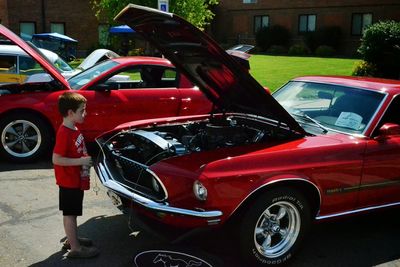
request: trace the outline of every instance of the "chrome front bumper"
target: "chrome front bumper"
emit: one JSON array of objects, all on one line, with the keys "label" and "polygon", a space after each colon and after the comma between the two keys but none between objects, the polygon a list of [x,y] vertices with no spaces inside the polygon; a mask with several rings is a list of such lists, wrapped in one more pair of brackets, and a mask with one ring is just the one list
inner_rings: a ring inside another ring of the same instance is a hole
[{"label": "chrome front bumper", "polygon": [[179,215],[189,216],[193,217],[202,218],[208,221],[208,225],[214,224],[218,224],[220,220],[219,218],[223,213],[217,210],[211,211],[199,211],[179,208],[170,206],[167,202],[159,203],[147,198],[140,195],[134,192],[130,191],[118,182],[112,179],[109,171],[103,159],[103,161],[97,163],[95,167],[96,172],[104,186],[119,195],[125,197],[142,206],[155,212],[161,212]]}]

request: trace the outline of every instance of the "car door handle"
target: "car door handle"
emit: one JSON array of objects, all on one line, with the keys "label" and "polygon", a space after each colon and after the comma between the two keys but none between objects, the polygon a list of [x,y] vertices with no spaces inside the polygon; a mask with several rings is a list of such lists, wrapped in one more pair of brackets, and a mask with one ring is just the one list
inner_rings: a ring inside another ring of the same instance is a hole
[{"label": "car door handle", "polygon": [[188,102],[186,103],[191,102],[191,98],[189,97],[187,98],[182,98],[181,101],[184,102]]},{"label": "car door handle", "polygon": [[169,97],[167,98],[159,98],[160,101],[167,101],[168,100],[169,101],[177,99],[174,97]]}]

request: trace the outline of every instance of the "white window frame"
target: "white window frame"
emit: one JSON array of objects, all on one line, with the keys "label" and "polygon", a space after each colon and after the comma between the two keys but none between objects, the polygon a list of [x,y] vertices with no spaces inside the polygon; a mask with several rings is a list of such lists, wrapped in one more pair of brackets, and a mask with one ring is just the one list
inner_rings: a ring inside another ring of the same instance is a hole
[{"label": "white window frame", "polygon": [[[253,26],[254,33],[257,33],[261,28],[265,27],[269,27],[269,16],[267,15],[258,15],[253,17],[255,18],[253,19],[254,23],[254,28]],[[261,19],[260,20],[258,23],[257,19]]]},{"label": "white window frame", "polygon": [[[372,13],[353,13],[352,15],[351,34],[354,35],[362,35],[365,29],[372,24],[373,20],[373,18]],[[358,25],[354,24],[356,23],[356,19],[360,19],[360,24]]]},{"label": "white window frame", "polygon": [[65,35],[65,23],[61,22],[51,22],[50,25],[50,32],[54,32]]},{"label": "white window frame", "polygon": [[[299,25],[298,29],[299,33],[314,32],[315,32],[316,28],[317,19],[317,15],[315,14],[302,14],[300,15],[299,16]],[[302,20],[305,19],[305,27],[302,27]]]},{"label": "white window frame", "polygon": [[[30,36],[31,36],[36,33],[36,26],[35,22],[24,21],[19,23],[20,27],[20,36],[23,37],[23,35]],[[26,30],[27,29],[26,26],[29,26],[30,29]]]}]

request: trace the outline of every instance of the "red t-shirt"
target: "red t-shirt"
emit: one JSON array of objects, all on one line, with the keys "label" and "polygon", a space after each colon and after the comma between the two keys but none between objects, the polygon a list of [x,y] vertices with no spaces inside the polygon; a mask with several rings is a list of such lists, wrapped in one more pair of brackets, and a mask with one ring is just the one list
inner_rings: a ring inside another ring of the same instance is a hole
[{"label": "red t-shirt", "polygon": [[[72,158],[78,158],[88,155],[83,136],[78,129],[74,130],[67,127],[62,124],[57,131],[56,142],[53,153],[57,154],[63,157]],[[54,168],[56,180],[57,185],[68,188],[80,188],[80,182],[82,166],[62,166],[54,164]]]}]

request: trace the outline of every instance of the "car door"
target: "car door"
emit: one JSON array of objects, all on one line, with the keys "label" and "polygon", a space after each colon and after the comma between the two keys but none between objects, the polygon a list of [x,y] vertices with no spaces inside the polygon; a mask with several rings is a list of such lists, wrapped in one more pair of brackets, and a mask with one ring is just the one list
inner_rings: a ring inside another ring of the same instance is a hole
[{"label": "car door", "polygon": [[0,54],[0,84],[5,83],[21,83],[24,81],[25,77],[21,77],[18,70],[18,59],[17,55],[14,55]]},{"label": "car door", "polygon": [[198,87],[193,85],[187,78],[184,74],[180,74],[179,81],[179,92],[181,101],[178,115],[181,116],[197,114],[208,114],[212,109],[212,104]]},{"label": "car door", "polygon": [[120,124],[131,121],[151,118],[177,116],[180,102],[180,95],[176,83],[177,75],[166,82],[161,79],[166,71],[175,72],[173,68],[161,66],[145,65],[136,65],[120,69],[119,71],[113,73],[111,77],[104,79],[93,85],[89,89],[80,91],[88,100],[88,114],[84,123],[90,126],[91,135],[96,135],[113,128]]},{"label": "car door", "polygon": [[360,204],[364,207],[389,204],[391,203],[400,202],[400,135],[395,134],[383,137],[379,137],[379,127],[386,123],[391,123],[400,124],[400,96],[397,96],[390,104],[371,139],[368,141],[365,156],[364,166],[360,190]]}]

